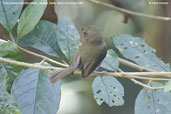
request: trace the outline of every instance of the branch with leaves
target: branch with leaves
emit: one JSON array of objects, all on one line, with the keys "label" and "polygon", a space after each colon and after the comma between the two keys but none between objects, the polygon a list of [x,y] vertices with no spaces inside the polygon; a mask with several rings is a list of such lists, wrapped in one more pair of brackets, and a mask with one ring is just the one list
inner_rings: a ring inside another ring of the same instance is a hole
[{"label": "branch with leaves", "polygon": [[107,3],[96,0],[88,0],[88,1],[96,4],[105,6],[110,8],[118,12],[123,13],[129,14],[135,16],[139,16],[140,17],[152,19],[164,21],[171,21],[171,18],[169,17],[156,16],[147,14],[140,13],[132,11],[118,7]]},{"label": "branch with leaves", "polygon": [[[118,77],[127,78],[134,82],[136,84],[138,84],[146,88],[152,89],[153,90],[157,89],[161,89],[165,88],[163,86],[161,87],[153,87],[147,86],[147,85],[142,83],[139,81],[138,81],[134,79],[148,80],[155,81],[153,80],[167,81],[169,80],[168,76],[170,76],[171,78],[171,72],[136,72],[138,73],[134,72],[123,72],[123,71],[119,69],[119,72],[121,73],[115,72],[107,72],[101,73],[95,72],[91,74],[94,76],[111,76]],[[26,67],[39,69],[46,70],[54,70],[63,69],[61,68],[47,66],[44,66],[36,64],[33,64],[22,62],[11,60],[0,57],[0,62],[8,63],[10,64]],[[155,75],[156,76],[164,76],[167,75],[167,77],[160,78],[160,77],[159,78],[155,77],[156,78],[152,77]],[[75,72],[80,75],[82,73],[79,71]],[[36,54],[32,54],[35,52],[30,53],[28,50],[27,52],[34,55]],[[61,63],[59,64],[57,65],[59,65],[63,64]],[[38,56],[41,57],[42,57],[42,55]],[[17,47],[19,47],[18,45]],[[37,57],[37,54],[36,55]]]},{"label": "branch with leaves", "polygon": [[[64,63],[69,63],[72,59],[79,47],[79,43],[80,37],[76,28],[70,19],[62,19],[57,25],[45,20],[40,20],[41,16],[42,16],[47,4],[39,5],[37,6],[30,3],[21,14],[22,5],[10,5],[8,6],[1,2],[0,7],[1,11],[0,12],[0,23],[2,24],[9,34],[12,42],[8,42],[0,40],[0,90],[2,99],[0,102],[0,114],[1,112],[1,105],[5,110],[6,106],[13,106],[14,110],[19,109],[22,113],[26,112],[37,111],[37,113],[44,113],[53,114],[58,110],[61,95],[60,92],[60,80],[53,85],[49,83],[48,78],[50,71],[69,67],[69,65]],[[110,51],[109,49],[106,57],[100,66],[100,70],[106,72],[94,72],[90,75],[96,76],[93,81],[92,86],[94,97],[98,104],[101,105],[104,101],[110,106],[119,106],[124,104],[124,87],[115,77],[126,78],[143,87],[137,97],[135,105],[135,114],[139,114],[136,110],[146,110],[147,108],[153,110],[149,113],[158,111],[158,105],[163,105],[161,109],[170,109],[168,107],[164,108],[163,107],[167,105],[170,106],[171,102],[169,96],[171,96],[169,91],[171,90],[170,83],[171,74],[169,65],[164,63],[164,62],[155,56],[154,49],[148,46],[142,38],[136,38],[127,34],[116,34],[110,37],[110,39],[114,46]],[[166,21],[170,21],[171,19],[167,17],[154,16],[135,12],[127,10],[101,2],[93,0],[88,0],[91,2],[109,7],[119,12],[137,16]],[[30,63],[25,62],[21,51],[22,51],[40,58],[41,60],[37,63],[34,62]],[[42,55],[25,49],[26,46],[34,48],[42,52]],[[128,71],[128,67],[140,72],[132,72],[132,70]],[[47,62],[54,64],[59,67],[50,66]],[[158,103],[155,108],[151,108],[156,101]],[[81,75],[80,71],[77,70],[73,73]],[[40,103],[49,110],[45,110],[41,105],[35,105]],[[32,104],[26,108],[22,108],[28,104]],[[165,84],[159,83],[159,81],[166,82]],[[10,103],[12,99],[15,103]],[[17,29],[13,30],[15,25]],[[147,85],[144,81],[148,81]],[[42,108],[41,112],[38,110]],[[126,70],[124,67],[121,66],[126,66]],[[162,102],[158,101],[162,100]],[[141,107],[143,103],[143,107]]]}]

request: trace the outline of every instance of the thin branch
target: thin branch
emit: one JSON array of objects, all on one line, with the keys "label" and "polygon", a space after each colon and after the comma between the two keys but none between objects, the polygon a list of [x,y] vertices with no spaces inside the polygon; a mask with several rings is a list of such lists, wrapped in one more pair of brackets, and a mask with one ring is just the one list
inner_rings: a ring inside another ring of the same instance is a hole
[{"label": "thin branch", "polygon": [[119,58],[119,63],[125,65],[125,66],[129,66],[129,67],[139,71],[142,72],[146,71],[147,72],[154,72],[154,70],[148,69],[144,67],[143,67],[131,62],[121,58]]},{"label": "thin branch", "polygon": [[164,89],[164,86],[157,87],[153,87],[149,86],[148,85],[134,79],[129,79],[134,82],[134,83],[149,89],[154,90],[160,89]]},{"label": "thin branch", "polygon": [[[35,56],[43,59],[43,60],[51,62],[62,67],[68,68],[67,67],[69,66],[65,64],[63,64],[47,57],[36,53],[32,52],[21,47],[17,45],[11,32],[12,31],[9,32],[10,36],[11,39],[13,44],[21,50],[25,52]],[[9,42],[11,42],[10,40]]]},{"label": "thin branch", "polygon": [[45,56],[32,52],[21,47],[15,44],[13,44],[21,50],[25,52],[40,58],[45,59],[43,60],[48,61],[60,66],[63,67],[67,68],[68,66],[68,65],[58,62]]},{"label": "thin branch", "polygon": [[146,77],[151,76],[149,77],[156,76],[154,77],[158,76],[167,77],[171,78],[171,72],[162,72],[156,71],[158,72],[131,72],[125,73],[127,72],[119,74],[122,75],[129,75],[127,76],[131,75],[136,76],[136,75],[143,76],[148,76]]},{"label": "thin branch", "polygon": [[88,1],[96,4],[105,6],[110,8],[114,10],[119,12],[128,14],[136,16],[145,17],[146,18],[158,20],[165,21],[171,21],[171,18],[169,17],[156,16],[147,14],[140,13],[128,10],[121,8],[118,7],[107,3],[95,0],[88,0]]},{"label": "thin branch", "polygon": [[[165,75],[166,73],[171,75],[171,72],[130,72],[132,73],[128,72],[119,73],[117,72],[109,72],[99,73],[95,72],[93,73],[92,74],[92,75],[97,76],[112,76],[117,77],[130,78],[145,79],[149,78],[153,78],[153,77],[149,77],[151,76],[150,74],[154,74],[152,76],[154,75],[155,73],[155,75],[160,74],[160,77],[163,73]],[[21,66],[33,68],[46,70],[50,70],[65,69],[63,68],[59,68],[55,67],[45,66],[33,64],[22,62],[11,60],[0,57],[0,62],[3,62],[16,65]],[[168,80],[168,78],[163,76],[164,77],[160,80]],[[79,70],[79,72],[76,71],[77,74],[81,74]],[[157,79],[155,76],[154,79],[154,80],[158,80]]]},{"label": "thin branch", "polygon": [[55,67],[45,66],[34,64],[33,64],[22,62],[11,60],[0,57],[0,62],[8,63],[11,64],[25,67],[33,68],[45,70],[56,70],[60,68]]},{"label": "thin branch", "polygon": [[42,64],[46,61],[45,60],[44,58],[41,62],[40,60],[40,64]]},{"label": "thin branch", "polygon": [[135,76],[128,76],[125,78],[133,78],[137,79],[146,80],[159,81],[168,81],[170,79],[162,78],[153,78],[147,77]]},{"label": "thin branch", "polygon": [[[129,78],[130,80],[136,84],[137,84],[141,86],[152,90],[163,89],[164,87],[165,86],[157,87],[152,87],[137,80],[133,78]],[[119,72],[123,72],[123,70],[119,69],[118,68]]]},{"label": "thin branch", "polygon": [[[167,79],[171,79],[171,73],[171,72],[124,72],[120,73],[116,72],[106,72],[104,73],[98,73],[99,76],[99,74],[102,75],[110,76],[121,77],[125,77],[125,76],[129,77],[134,76],[149,77],[153,78],[153,77],[157,78],[155,77],[160,76],[161,79],[161,77]],[[92,73],[95,74],[97,73]],[[168,78],[169,76],[170,78]]]}]

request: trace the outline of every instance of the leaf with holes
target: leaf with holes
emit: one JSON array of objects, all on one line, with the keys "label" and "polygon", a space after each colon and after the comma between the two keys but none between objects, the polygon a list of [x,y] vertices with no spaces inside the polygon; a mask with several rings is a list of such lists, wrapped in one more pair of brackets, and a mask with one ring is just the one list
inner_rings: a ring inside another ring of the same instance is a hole
[{"label": "leaf with holes", "polygon": [[[171,114],[171,108],[170,110],[171,102],[171,92],[167,92],[166,94],[163,90],[155,90],[155,91],[145,88],[142,90],[141,90],[136,99],[135,106],[135,114]],[[162,86],[162,84],[154,82],[150,83],[149,85],[153,87],[157,87]]]},{"label": "leaf with holes", "polygon": [[116,53],[111,49],[109,50],[108,50],[107,54],[103,61],[102,62],[100,67],[101,67],[110,71],[116,71],[118,69],[119,63],[118,57]]},{"label": "leaf with holes", "polygon": [[[43,14],[46,8],[47,4],[47,0],[34,0],[26,7],[21,15],[20,20],[18,24],[17,31],[18,38],[20,38],[29,33],[36,25],[39,21]],[[37,4],[34,4],[35,3]]]},{"label": "leaf with holes", "polygon": [[29,68],[28,69],[24,69],[14,82],[11,93],[12,93],[12,96],[14,96],[17,102],[17,104],[22,114],[56,114],[56,113],[58,109],[61,95],[60,94],[60,81],[54,84],[53,85],[49,83],[48,78],[49,72],[47,71]]},{"label": "leaf with holes", "polygon": [[94,97],[97,102],[97,104],[101,105],[104,102],[106,102],[110,107],[115,106],[119,106],[124,104],[123,95],[124,97],[124,89],[123,87],[117,79],[113,77],[107,76],[103,76],[101,77],[99,76],[95,78],[93,82],[92,86]]},{"label": "leaf with holes", "polygon": [[23,47],[28,46],[30,46],[39,50],[43,52],[48,55],[59,58],[61,57],[62,59],[64,55],[63,54],[60,49],[59,45],[57,41],[57,36],[56,32],[57,28],[57,25],[47,21],[43,20],[41,20],[38,24],[33,31],[28,34],[21,39],[19,39],[19,45]]},{"label": "leaf with holes", "polygon": [[73,21],[71,21],[68,19],[65,18],[59,22],[57,30],[57,37],[59,45],[62,51],[65,55],[68,60],[70,61],[72,59],[79,47],[79,35],[76,28],[72,22]]},{"label": "leaf with holes", "polygon": [[163,61],[156,57],[155,53],[154,55],[155,50],[147,45],[144,40],[143,38],[136,37],[130,36],[132,35],[123,34],[120,34],[112,36],[114,45],[125,58],[133,61],[139,65],[143,66],[150,69],[160,71],[170,71],[170,69],[169,65],[164,63]]},{"label": "leaf with holes", "polygon": [[[16,23],[22,10],[23,4],[19,4],[19,3],[23,3],[25,1],[23,0],[11,0],[13,1],[9,0],[0,0],[0,23],[4,26],[7,31],[8,29],[8,31],[12,29]],[[17,4],[14,4],[15,3]]]}]

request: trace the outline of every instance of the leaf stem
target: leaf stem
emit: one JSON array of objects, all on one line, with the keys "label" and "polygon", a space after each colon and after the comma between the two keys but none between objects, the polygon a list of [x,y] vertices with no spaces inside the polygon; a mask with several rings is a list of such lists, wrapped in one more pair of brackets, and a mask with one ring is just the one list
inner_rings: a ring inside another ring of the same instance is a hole
[{"label": "leaf stem", "polygon": [[9,33],[11,41],[15,44],[16,44],[16,43],[12,34],[11,30],[10,29]]}]

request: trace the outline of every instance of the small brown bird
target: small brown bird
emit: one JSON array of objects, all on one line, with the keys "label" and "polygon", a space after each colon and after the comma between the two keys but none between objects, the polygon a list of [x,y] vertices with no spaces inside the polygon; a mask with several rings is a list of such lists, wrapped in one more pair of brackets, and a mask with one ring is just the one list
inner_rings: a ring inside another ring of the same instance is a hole
[{"label": "small brown bird", "polygon": [[89,25],[82,29],[82,32],[83,36],[81,40],[82,45],[79,48],[74,58],[71,63],[69,68],[64,69],[55,71],[50,74],[49,79],[51,83],[54,83],[61,78],[71,73],[76,69],[80,69],[81,71],[82,78],[84,78],[90,75],[100,64],[105,57],[107,52],[106,44],[105,43],[103,39],[103,35],[95,26],[91,25]]}]

